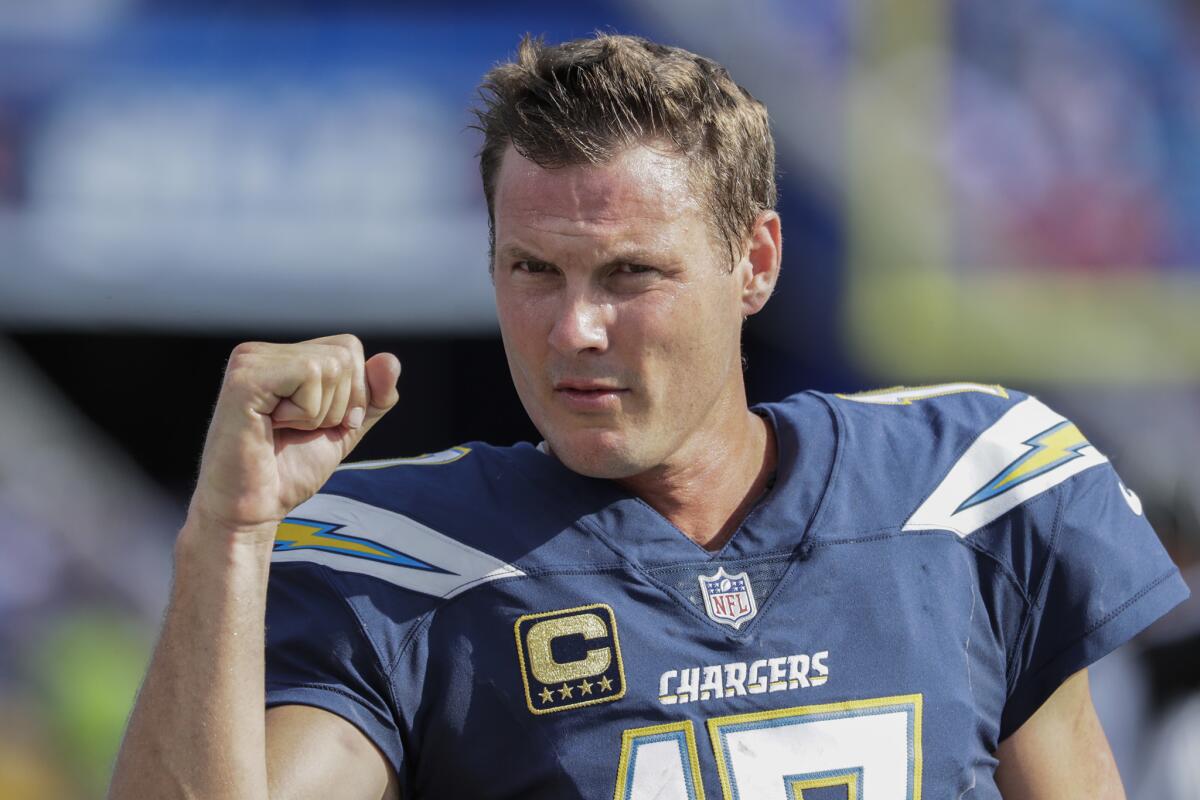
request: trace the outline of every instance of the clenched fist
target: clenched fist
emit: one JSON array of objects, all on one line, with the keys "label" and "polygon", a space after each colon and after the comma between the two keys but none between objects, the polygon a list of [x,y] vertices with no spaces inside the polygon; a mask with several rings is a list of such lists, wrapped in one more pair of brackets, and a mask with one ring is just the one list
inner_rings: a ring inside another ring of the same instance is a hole
[{"label": "clenched fist", "polygon": [[388,352],[365,359],[361,343],[353,335],[339,335],[292,344],[246,343],[237,346],[231,355],[205,445],[198,482],[189,509],[189,518],[232,531],[257,531],[262,536],[273,536],[277,524],[292,508],[312,496],[373,425],[399,400],[396,385],[400,370],[399,360]]}]

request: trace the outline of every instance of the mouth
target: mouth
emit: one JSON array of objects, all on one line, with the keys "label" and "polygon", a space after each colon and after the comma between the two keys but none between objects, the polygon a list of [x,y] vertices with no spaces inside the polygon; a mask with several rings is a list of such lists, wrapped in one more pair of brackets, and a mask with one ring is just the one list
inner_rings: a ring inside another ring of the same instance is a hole
[{"label": "mouth", "polygon": [[554,383],[554,394],[570,409],[583,412],[593,411],[605,411],[617,408],[623,396],[630,390],[608,382],[596,381],[577,381],[569,380]]}]

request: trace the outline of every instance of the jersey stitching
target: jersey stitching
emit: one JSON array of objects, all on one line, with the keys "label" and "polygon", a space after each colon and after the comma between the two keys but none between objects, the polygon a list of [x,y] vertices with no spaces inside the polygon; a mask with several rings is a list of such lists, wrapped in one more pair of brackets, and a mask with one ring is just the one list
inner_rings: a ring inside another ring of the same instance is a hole
[{"label": "jersey stitching", "polygon": [[566,565],[542,567],[525,571],[523,575],[510,577],[498,580],[508,581],[519,580],[525,577],[541,577],[557,575],[574,575],[597,574],[620,571],[626,568],[626,562],[601,566]]},{"label": "jersey stitching", "polygon": [[460,597],[465,596],[465,592],[447,600],[443,598],[436,606],[417,618],[411,630],[402,639],[393,660],[387,665],[386,672],[390,687],[394,685],[394,673],[406,653],[419,636],[429,629],[433,618],[436,612]]},{"label": "jersey stitching", "polygon": [[774,589],[759,608],[758,616],[746,625],[747,633],[754,629],[754,623],[758,622],[758,617],[765,617],[777,599],[783,593],[778,590],[790,577],[798,562],[806,559],[812,550],[811,545],[804,536],[793,551],[798,556],[788,561]]},{"label": "jersey stitching", "polygon": [[632,561],[618,548],[611,542],[602,527],[586,516],[581,516],[576,520],[576,524],[586,528],[592,532],[600,542],[604,546],[617,557],[620,562],[632,565]]},{"label": "jersey stitching", "polygon": [[739,630],[732,629],[709,618],[706,614],[683,598],[675,588],[655,576],[644,571],[635,565],[634,567],[647,580],[656,586],[673,600],[699,620],[709,625],[714,626],[728,637],[736,639],[744,638],[746,634],[754,629],[757,622],[763,615],[763,608],[759,608],[759,613]]},{"label": "jersey stitching", "polygon": [[[696,568],[703,569],[718,559],[721,551],[710,554],[710,558],[704,562],[690,561],[672,561],[645,566],[627,557],[609,541],[606,531],[593,520],[581,517],[576,523],[589,529],[603,545],[616,555],[621,564],[600,568],[566,567],[548,567],[525,571],[525,576],[515,576],[507,580],[518,579],[522,577],[543,576],[558,574],[594,574],[617,571],[629,568],[659,583],[652,573],[672,568]],[[744,562],[757,563],[790,556],[796,553],[800,546],[789,548],[766,551],[747,558],[730,559],[740,563]]]},{"label": "jersey stitching", "polygon": [[[411,630],[405,634],[397,648],[395,656],[385,667],[385,673],[390,683],[394,682],[394,673],[403,657],[418,637],[430,628],[437,613],[449,607],[461,599],[469,596],[478,587],[474,587],[470,590],[463,591],[449,598],[437,598],[438,602],[435,606],[416,618]],[[619,564],[596,568],[570,567],[523,570],[523,574],[494,579],[480,585],[491,585],[518,581],[528,578],[558,575],[590,575],[617,572],[636,567],[626,560]]]},{"label": "jersey stitching", "polygon": [[1023,603],[1028,607],[1032,601],[1012,566],[998,554],[992,552],[976,542],[962,539],[955,534],[951,534],[967,547],[986,557],[998,566],[1006,578],[1017,591]]},{"label": "jersey stitching", "polygon": [[[596,567],[554,566],[525,570],[523,574],[492,580],[488,584],[513,582],[529,578],[539,578],[563,575],[594,575],[633,571],[643,576],[656,585],[674,594],[673,587],[660,581],[652,572],[675,568],[701,567],[694,562],[672,562],[655,567],[643,568],[629,560],[623,560],[618,564]],[[412,630],[406,634],[397,649],[396,657],[385,665],[385,671],[390,681],[399,662],[412,643],[423,630],[431,626],[433,618],[437,613],[470,594],[470,592],[463,592],[450,598],[442,599],[436,606],[417,618]],[[756,564],[793,556],[796,549],[765,552],[755,557],[737,561]],[[781,584],[788,572],[779,578]],[[765,608],[770,604],[772,598],[768,598]],[[583,519],[579,523],[588,524]]]},{"label": "jersey stitching", "polygon": [[664,515],[639,496],[631,495],[632,499],[638,504],[651,513],[660,517],[664,523],[677,533],[679,537],[686,539],[695,549],[699,554],[706,555],[711,559],[719,558],[729,544],[741,530],[746,520],[760,507],[761,503],[755,506],[730,537],[720,550],[713,552],[709,551],[689,536]]},{"label": "jersey stitching", "polygon": [[[379,505],[360,496],[356,496],[341,490],[321,488],[320,494],[339,497],[367,505],[378,510],[408,519],[437,534],[448,545],[452,546],[462,553],[482,553],[491,558],[507,563],[483,549],[471,547],[439,529],[429,520],[407,508],[403,511]],[[469,582],[458,587],[461,592],[461,586],[471,586],[473,582]]]},{"label": "jersey stitching", "polygon": [[[979,701],[974,688],[971,670],[971,635],[980,593],[978,583],[974,581],[972,585],[971,607],[967,627],[966,639],[964,645],[964,661],[968,688],[971,698],[977,730],[984,730],[984,723],[982,705]],[[958,800],[960,800],[975,788],[976,782],[976,773],[975,764],[971,764],[971,783],[958,796]]]},{"label": "jersey stitching", "polygon": [[970,540],[965,540],[952,532],[938,529],[932,530],[899,531],[892,527],[863,532],[873,534],[868,536],[856,536],[852,538],[826,538],[811,544],[812,548],[849,544],[867,543],[918,536],[934,536],[949,539],[960,545],[973,550],[998,566],[1006,579],[1012,583],[1025,603],[1029,602],[1028,596],[1011,566],[1000,557]]},{"label": "jersey stitching", "polygon": [[[531,475],[529,470],[518,459],[511,459],[510,465],[515,473],[528,485],[537,489],[545,502],[553,504],[555,508],[564,513],[576,522],[582,521],[591,511],[583,512],[569,506],[567,502],[559,500],[559,493],[546,493],[540,491],[540,485]],[[606,501],[606,506],[612,504],[616,500]],[[614,551],[619,558],[623,558],[622,554]],[[544,458],[553,458],[548,455],[543,455]]]},{"label": "jersey stitching", "polygon": [[[580,518],[579,522],[593,531],[604,544],[616,553],[628,567],[639,574],[666,594],[688,612],[704,623],[716,627],[732,638],[739,639],[745,638],[749,633],[755,630],[757,625],[778,594],[778,587],[767,599],[764,605],[759,608],[759,613],[740,630],[724,630],[728,627],[714,621],[689,602],[672,586],[661,580],[641,565],[626,558],[607,541],[604,532],[590,520]],[[797,553],[804,544],[803,538],[795,548],[771,554],[775,557]],[[793,560],[784,571],[777,583],[777,587],[783,583],[791,573],[795,561]],[[685,566],[690,562],[679,562],[679,566]]]},{"label": "jersey stitching", "polygon": [[[851,529],[847,531],[841,531],[824,536],[820,542],[814,542],[813,547],[829,544],[849,543],[866,539],[873,539],[896,537],[907,535],[911,532],[904,532],[894,525],[885,525],[876,528],[859,530]],[[919,530],[910,533],[951,533],[950,531],[936,530]]]},{"label": "jersey stitching", "polygon": [[[738,560],[757,563],[800,554],[802,559],[808,557],[804,550],[848,544],[868,543],[915,536],[936,536],[950,539],[977,552],[996,564],[1028,605],[1029,599],[1011,567],[996,555],[968,540],[963,540],[952,532],[937,530],[902,532],[892,528],[880,528],[875,535],[833,539],[803,540],[795,548],[765,552],[754,558]],[[602,529],[590,519],[581,518],[576,523],[592,531],[601,543],[620,559],[620,563],[604,566],[550,566],[523,570],[523,574],[492,580],[487,584],[499,584],[531,578],[553,577],[559,575],[596,575],[632,570],[674,597],[677,593],[672,586],[659,580],[653,573],[673,567],[700,567],[696,562],[673,562],[645,568],[626,558],[609,543]],[[416,618],[411,630],[404,636],[393,659],[384,663],[383,668],[389,682],[393,682],[393,674],[400,661],[415,640],[430,626],[436,613],[471,594],[472,589],[448,598],[442,598],[433,608]],[[774,591],[760,609],[760,616],[774,603]],[[790,563],[778,582],[783,583],[791,573],[794,563]],[[682,606],[695,612],[690,603],[683,603]],[[708,619],[697,612],[697,618]]]},{"label": "jersey stitching", "polygon": [[827,510],[826,500],[831,494],[833,485],[839,476],[844,453],[844,437],[847,426],[840,410],[822,393],[809,391],[826,407],[832,418],[835,438],[834,453],[831,466],[826,481],[825,486],[814,510],[808,521],[805,533],[801,540],[802,544],[814,536],[819,527],[818,523],[826,516]]},{"label": "jersey stitching", "polygon": [[385,661],[377,645],[369,633],[366,625],[358,612],[335,583],[331,568],[317,564],[321,568],[318,573],[331,591],[335,594],[354,619],[360,631],[370,647],[375,666],[385,683],[389,701],[398,714],[400,709],[394,689],[391,677],[391,669],[385,667]]},{"label": "jersey stitching", "polygon": [[[353,700],[356,706],[366,711],[378,721],[378,714],[357,695],[350,691],[336,685],[313,682],[298,682],[273,680],[267,683],[268,688],[278,688],[282,689],[295,688],[311,689],[325,691]],[[278,705],[286,705],[289,701],[283,701]]]},{"label": "jersey stitching", "polygon": [[[764,551],[753,556],[728,560],[724,563],[735,562],[740,565],[745,564],[757,566],[762,563],[775,562],[790,558],[796,553],[797,547],[770,551]],[[683,570],[705,569],[709,568],[696,562],[684,561],[666,562],[653,566],[645,566],[646,571],[652,573]]]},{"label": "jersey stitching", "polygon": [[1149,583],[1123,603],[1111,611],[1099,620],[1088,627],[1084,633],[1074,639],[1055,653],[1053,657],[1047,658],[1035,668],[1030,671],[1030,675],[1035,675],[1043,670],[1063,654],[1101,628],[1118,617],[1163,583],[1168,580],[1176,574],[1177,569],[1173,567]]},{"label": "jersey stitching", "polygon": [[1063,519],[1065,505],[1064,500],[1065,482],[1052,487],[1057,501],[1047,556],[1042,567],[1042,572],[1035,590],[1027,595],[1025,599],[1026,606],[1023,614],[1023,618],[1011,650],[1007,655],[1007,692],[1011,693],[1016,684],[1017,675],[1014,666],[1017,656],[1024,644],[1033,621],[1033,610],[1039,603],[1053,565],[1057,558],[1059,535]]},{"label": "jersey stitching", "polygon": [[[386,729],[386,721],[381,721],[378,714],[359,697],[352,692],[335,685],[312,682],[299,682],[271,681],[267,683],[268,688],[275,687],[282,689],[301,689],[316,690],[333,694],[343,697],[352,701],[356,707],[360,708],[367,712],[369,716]],[[405,746],[404,735],[397,724],[394,730],[389,731],[400,744],[400,752],[392,755],[384,754],[387,761],[396,771],[396,778],[404,784],[408,784],[401,766],[407,764],[414,752]],[[289,702],[285,700],[278,705],[285,705]],[[391,692],[390,681],[388,691]]]},{"label": "jersey stitching", "polygon": [[[669,586],[662,584],[645,569],[627,559],[606,540],[601,530],[591,520],[580,518],[576,523],[590,529],[605,547],[613,551],[620,560],[617,564],[587,567],[581,566],[551,566],[523,570],[523,574],[490,580],[485,585],[500,584],[532,578],[548,577],[558,575],[594,575],[620,572],[630,570],[642,575],[654,583],[670,590]],[[440,598],[435,606],[417,618],[409,632],[405,635],[397,648],[395,657],[385,665],[385,672],[390,680],[401,659],[418,636],[431,626],[434,615],[472,593],[473,589],[445,598]],[[738,559],[756,563],[794,554],[795,549],[766,552],[751,559]],[[673,566],[699,565],[687,561],[665,564],[654,569]]]},{"label": "jersey stitching", "polygon": [[877,528],[873,531],[862,531],[869,536],[860,535],[843,539],[831,539],[824,537],[820,541],[812,542],[812,547],[831,547],[835,545],[856,545],[867,542],[878,542],[890,539],[906,539],[913,536],[936,536],[951,540],[982,555],[995,563],[1009,580],[1013,582],[1021,594],[1022,600],[1027,600],[1026,593],[1012,567],[998,555],[970,540],[966,540],[949,530],[897,530],[893,527]]},{"label": "jersey stitching", "polygon": [[[968,450],[976,444],[999,420],[1002,415],[993,419],[974,437],[969,440],[955,455],[933,485],[933,490],[919,497],[915,506],[911,507],[906,515],[906,520],[911,520],[918,510],[942,485],[950,473],[959,463]],[[1005,412],[1013,408],[1015,404],[1005,407]]]}]

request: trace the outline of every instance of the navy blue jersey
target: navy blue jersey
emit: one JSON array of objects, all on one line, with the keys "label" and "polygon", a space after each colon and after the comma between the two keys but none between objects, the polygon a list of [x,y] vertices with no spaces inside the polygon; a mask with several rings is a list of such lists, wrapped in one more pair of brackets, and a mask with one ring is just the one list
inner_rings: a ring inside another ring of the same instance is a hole
[{"label": "navy blue jersey", "polygon": [[994,751],[1068,677],[1128,639],[1188,595],[1186,587],[1143,516],[1139,501],[1074,425],[1030,396],[984,384],[955,384],[842,396],[806,393],[755,409],[775,427],[779,456],[775,481],[720,552],[701,549],[648,505],[611,482],[576,475],[536,447],[471,445],[420,458],[346,465],[280,526],[271,569],[267,622],[267,703],[320,706],[349,720],[377,744],[396,770],[405,798],[695,798],[907,800],[961,796],[996,798]]}]

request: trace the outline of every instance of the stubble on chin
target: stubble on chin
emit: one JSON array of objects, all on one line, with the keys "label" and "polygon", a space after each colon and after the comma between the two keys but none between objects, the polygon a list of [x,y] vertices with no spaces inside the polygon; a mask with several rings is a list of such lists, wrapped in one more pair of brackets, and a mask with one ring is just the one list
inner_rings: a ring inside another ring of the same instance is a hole
[{"label": "stubble on chin", "polygon": [[571,470],[588,477],[613,480],[623,479],[641,473],[646,468],[641,465],[637,456],[626,443],[619,441],[604,441],[577,434],[573,435],[551,436],[546,437],[552,455]]}]

